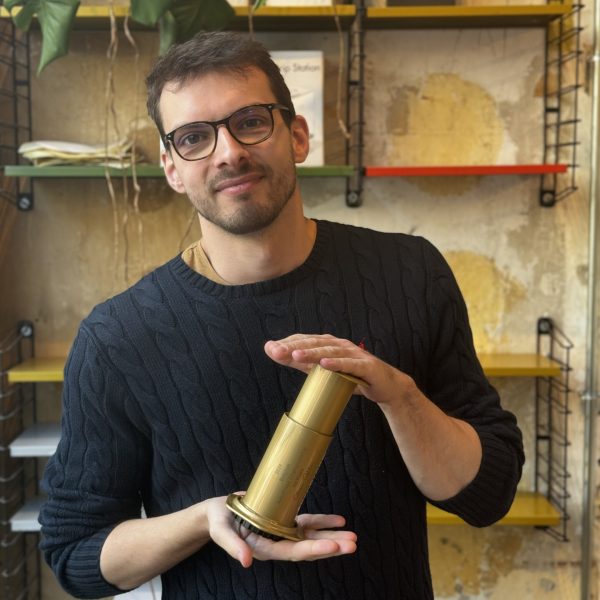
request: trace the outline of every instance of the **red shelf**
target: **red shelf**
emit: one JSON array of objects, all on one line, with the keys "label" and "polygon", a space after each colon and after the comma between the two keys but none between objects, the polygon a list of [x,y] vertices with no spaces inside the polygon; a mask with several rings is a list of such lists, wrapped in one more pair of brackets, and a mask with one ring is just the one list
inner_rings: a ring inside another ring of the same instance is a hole
[{"label": "red shelf", "polygon": [[567,172],[568,164],[530,164],[528,165],[480,165],[458,166],[418,166],[396,167],[370,166],[365,168],[365,176],[370,177],[412,177],[435,176],[468,176],[491,175],[528,175],[562,173]]}]

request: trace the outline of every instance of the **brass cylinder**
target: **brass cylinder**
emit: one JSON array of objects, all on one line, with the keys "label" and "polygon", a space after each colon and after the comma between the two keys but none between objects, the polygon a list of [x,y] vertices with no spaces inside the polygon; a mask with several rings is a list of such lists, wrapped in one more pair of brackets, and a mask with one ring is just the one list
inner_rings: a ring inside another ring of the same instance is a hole
[{"label": "brass cylinder", "polygon": [[226,503],[228,507],[245,526],[258,533],[276,539],[301,540],[303,535],[296,525],[296,516],[328,448],[334,430],[359,380],[348,375],[326,370],[316,364],[309,374],[290,411],[282,416],[245,495],[230,494]]}]

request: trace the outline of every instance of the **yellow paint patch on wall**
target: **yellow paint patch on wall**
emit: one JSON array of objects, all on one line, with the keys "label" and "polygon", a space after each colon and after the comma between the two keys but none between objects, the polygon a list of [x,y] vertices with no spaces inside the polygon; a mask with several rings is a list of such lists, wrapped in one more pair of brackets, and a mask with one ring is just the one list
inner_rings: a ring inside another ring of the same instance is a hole
[{"label": "yellow paint patch on wall", "polygon": [[492,259],[469,251],[452,251],[444,254],[455,275],[468,307],[470,320],[476,347],[479,352],[494,352],[506,340],[502,330],[505,315],[526,297],[526,289],[523,284],[513,279],[506,273],[499,269]]},{"label": "yellow paint patch on wall", "polygon": [[471,595],[479,597],[495,588],[498,582],[510,574],[514,567],[515,560],[523,545],[523,535],[514,529],[496,529],[490,537],[486,531],[469,528],[431,527],[429,533],[430,557],[435,598],[454,597],[471,597]]},{"label": "yellow paint patch on wall", "polygon": [[451,165],[494,164],[503,143],[505,129],[492,96],[480,86],[455,74],[435,73],[427,76],[420,88],[410,87],[399,90],[396,102],[392,103],[390,121],[393,139],[393,158],[405,165]]},{"label": "yellow paint patch on wall", "polygon": [[[420,88],[409,86],[397,90],[392,101],[388,122],[391,135],[391,163],[405,166],[436,165],[471,165],[496,164],[505,137],[505,127],[492,96],[480,86],[455,74],[435,73],[427,76]],[[419,187],[432,194],[444,196],[462,194],[472,187],[475,180],[471,178],[450,179],[430,178],[420,178],[415,181]]]}]

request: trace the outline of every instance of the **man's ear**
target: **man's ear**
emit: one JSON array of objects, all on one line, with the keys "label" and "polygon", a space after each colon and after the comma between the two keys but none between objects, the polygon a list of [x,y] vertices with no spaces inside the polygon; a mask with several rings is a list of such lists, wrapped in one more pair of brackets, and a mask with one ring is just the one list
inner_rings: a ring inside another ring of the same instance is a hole
[{"label": "man's ear", "polygon": [[161,153],[161,162],[163,166],[166,178],[169,185],[173,190],[181,194],[185,194],[185,189],[176,168],[170,151],[162,148]]},{"label": "man's ear", "polygon": [[292,142],[294,159],[295,163],[301,163],[305,161],[309,152],[309,134],[308,125],[306,119],[300,115],[296,115],[290,124],[290,128],[292,136]]}]

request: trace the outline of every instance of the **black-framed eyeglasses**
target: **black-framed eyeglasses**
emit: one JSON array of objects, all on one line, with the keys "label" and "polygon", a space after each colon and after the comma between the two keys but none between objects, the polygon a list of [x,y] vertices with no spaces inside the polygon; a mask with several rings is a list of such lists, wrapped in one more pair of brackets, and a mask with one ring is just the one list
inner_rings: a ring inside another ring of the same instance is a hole
[{"label": "black-framed eyeglasses", "polygon": [[194,161],[206,158],[212,154],[216,148],[219,125],[224,125],[233,138],[239,143],[245,145],[254,145],[263,142],[272,135],[274,128],[273,109],[291,112],[289,108],[283,105],[275,103],[250,105],[239,109],[227,117],[217,121],[201,121],[189,123],[179,127],[165,135],[165,142],[170,143],[178,155],[183,159],[189,161]]}]

